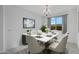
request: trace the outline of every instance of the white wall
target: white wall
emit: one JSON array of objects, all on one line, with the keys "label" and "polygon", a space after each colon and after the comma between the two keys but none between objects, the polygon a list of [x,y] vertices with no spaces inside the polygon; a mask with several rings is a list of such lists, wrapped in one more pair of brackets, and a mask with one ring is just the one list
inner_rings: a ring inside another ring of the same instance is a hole
[{"label": "white wall", "polygon": [[[66,11],[59,12],[57,11],[56,13],[54,12],[54,14],[52,15],[52,18],[53,16],[65,15],[65,14],[68,14],[68,16],[67,16],[67,30],[69,32],[69,39],[68,39],[68,42],[70,42],[70,43],[76,43],[77,44],[77,31],[78,31],[77,29],[79,28],[77,27],[77,9],[76,8],[70,9]],[[47,20],[45,21],[47,23]],[[58,12],[58,13],[57,12]]]},{"label": "white wall", "polygon": [[68,14],[67,25],[67,30],[69,33],[69,40],[67,41],[74,43],[78,44],[77,43],[77,28],[78,30],[77,23],[77,9],[71,9],[73,10],[69,10]]},{"label": "white wall", "polygon": [[43,19],[44,21],[44,17],[40,16],[29,11],[19,7],[15,6],[5,6],[5,39],[6,37],[5,42],[5,48],[8,49],[16,47],[21,46],[21,37],[23,32],[27,32],[23,29],[23,17],[30,18],[36,19],[35,20],[35,29],[32,30],[39,29],[40,27],[40,25],[41,27],[44,23]]},{"label": "white wall", "polygon": [[77,22],[78,26],[77,24],[78,28],[77,39],[78,47],[79,49],[79,7],[77,7]]},{"label": "white wall", "polygon": [[0,5],[0,51],[3,51],[3,6]]}]

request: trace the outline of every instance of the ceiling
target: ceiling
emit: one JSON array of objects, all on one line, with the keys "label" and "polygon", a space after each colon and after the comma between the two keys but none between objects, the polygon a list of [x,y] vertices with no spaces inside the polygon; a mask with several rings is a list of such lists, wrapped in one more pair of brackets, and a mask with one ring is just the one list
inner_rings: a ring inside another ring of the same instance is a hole
[{"label": "ceiling", "polygon": [[[51,15],[53,15],[53,14],[61,12],[66,11],[70,9],[77,7],[73,5],[48,5]],[[45,5],[19,5],[19,7],[23,8],[30,11],[40,15],[43,16],[44,16],[43,11],[45,7]]]}]

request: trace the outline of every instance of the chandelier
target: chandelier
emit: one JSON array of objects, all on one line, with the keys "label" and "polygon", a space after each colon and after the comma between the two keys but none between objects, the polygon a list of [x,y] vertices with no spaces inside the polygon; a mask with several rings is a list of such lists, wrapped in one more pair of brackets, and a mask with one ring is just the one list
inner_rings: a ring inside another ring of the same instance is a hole
[{"label": "chandelier", "polygon": [[45,5],[45,7],[43,11],[44,16],[49,17],[50,17],[50,11],[48,5]]}]

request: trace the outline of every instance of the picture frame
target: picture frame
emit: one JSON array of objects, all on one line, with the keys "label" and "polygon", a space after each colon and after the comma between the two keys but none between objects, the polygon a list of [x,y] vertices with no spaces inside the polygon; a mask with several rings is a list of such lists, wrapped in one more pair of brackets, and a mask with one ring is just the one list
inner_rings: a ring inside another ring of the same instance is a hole
[{"label": "picture frame", "polygon": [[35,19],[32,19],[23,17],[23,28],[35,28]]}]

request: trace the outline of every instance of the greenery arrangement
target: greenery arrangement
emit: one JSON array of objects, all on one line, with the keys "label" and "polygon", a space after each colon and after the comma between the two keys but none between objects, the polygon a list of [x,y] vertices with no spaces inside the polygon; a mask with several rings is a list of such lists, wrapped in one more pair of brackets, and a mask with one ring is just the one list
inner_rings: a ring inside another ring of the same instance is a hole
[{"label": "greenery arrangement", "polygon": [[47,26],[44,25],[39,29],[43,32],[48,32]]}]

